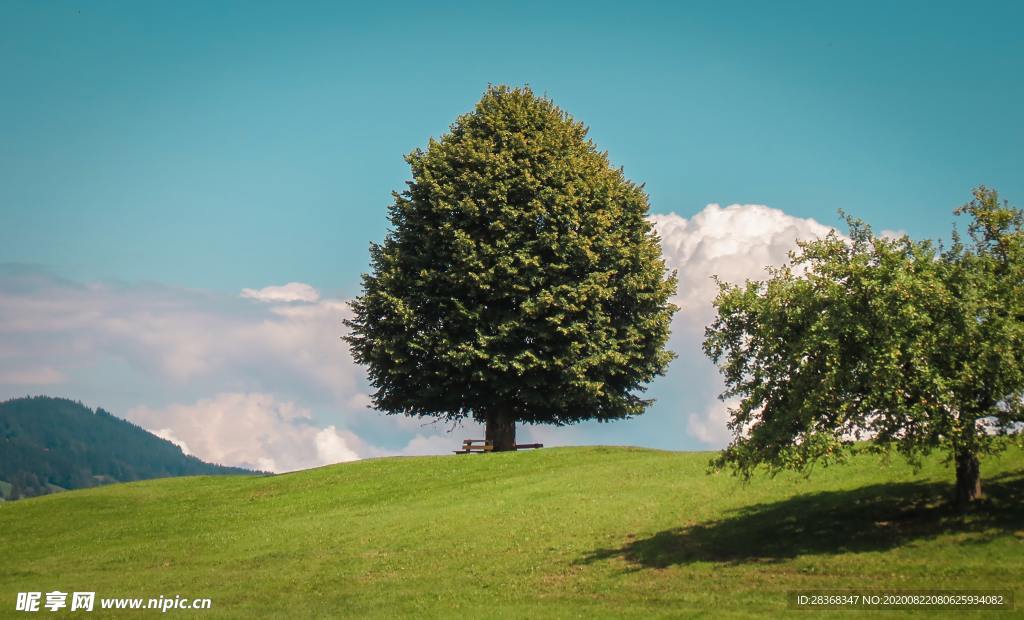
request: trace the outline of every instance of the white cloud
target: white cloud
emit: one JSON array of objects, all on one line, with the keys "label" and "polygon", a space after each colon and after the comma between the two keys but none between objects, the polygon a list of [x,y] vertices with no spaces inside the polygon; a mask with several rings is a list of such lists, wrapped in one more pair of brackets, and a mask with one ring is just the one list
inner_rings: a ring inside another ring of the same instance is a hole
[{"label": "white cloud", "polygon": [[[667,266],[678,271],[678,291],[673,301],[683,309],[673,319],[673,347],[681,356],[671,371],[681,380],[700,385],[722,385],[717,370],[702,354],[700,346],[705,328],[714,318],[713,302],[718,291],[712,275],[733,283],[741,283],[747,279],[760,279],[766,276],[765,267],[782,265],[788,261],[788,253],[796,247],[796,241],[825,237],[831,229],[812,219],[799,218],[763,205],[731,205],[725,208],[712,203],[688,220],[674,213],[649,217],[660,236]],[[709,405],[692,407],[699,412],[687,414],[687,432],[710,447],[722,447],[728,442],[729,434],[725,426],[727,419],[724,405],[716,400]]]},{"label": "white cloud", "polygon": [[401,454],[410,456],[427,455],[450,454],[461,446],[461,440],[451,435],[444,436],[436,435],[427,436],[418,434],[401,450]]},{"label": "white cloud", "polygon": [[187,452],[210,462],[276,472],[284,472],[374,457],[404,455],[447,454],[462,442],[452,434],[443,435],[418,433],[398,450],[384,449],[369,443],[350,431],[331,425],[321,428],[316,424],[310,411],[290,401],[280,401],[267,393],[222,393],[190,404],[177,404],[162,408],[139,407],[128,411],[126,418],[147,428],[159,423],[167,426],[153,433],[179,445]]},{"label": "white cloud", "polygon": [[357,459],[359,455],[350,448],[346,437],[333,426],[320,429],[313,424],[311,411],[289,401],[281,401],[266,393],[221,393],[189,404],[177,404],[162,408],[138,407],[127,412],[128,419],[145,427],[163,426],[160,436],[188,446],[191,453],[205,460],[226,465],[241,466],[278,472],[295,470]]},{"label": "white cloud", "polygon": [[338,431],[333,425],[319,431],[316,435],[315,440],[318,458],[322,463],[327,464],[357,460],[361,457],[350,448],[345,438]]},{"label": "white cloud", "polygon": [[192,455],[192,452],[184,441],[177,437],[173,430],[169,428],[164,428],[157,430],[148,430],[154,435],[177,445],[185,455]]},{"label": "white cloud", "polygon": [[269,286],[258,290],[247,288],[242,290],[241,297],[249,298],[264,302],[305,302],[314,303],[320,299],[320,293],[313,287],[307,284],[296,282],[291,282],[281,286]]},{"label": "white cloud", "polygon": [[663,254],[669,268],[678,270],[679,282],[676,303],[684,307],[677,316],[689,326],[702,329],[713,317],[712,302],[717,294],[717,288],[711,276],[716,274],[725,281],[740,283],[746,279],[764,277],[766,265],[780,265],[788,261],[788,252],[796,247],[796,240],[808,240],[825,236],[832,229],[812,219],[798,218],[764,205],[731,205],[724,208],[716,204],[710,204],[689,220],[676,214],[649,216],[661,238]]},{"label": "white cloud", "polygon": [[63,373],[51,367],[37,367],[33,368],[16,368],[0,371],[0,384],[7,385],[14,385],[37,386],[57,384],[63,382],[65,378]]},{"label": "white cloud", "polygon": [[352,313],[345,300],[329,298],[297,305],[283,302],[254,305],[240,299],[199,291],[151,285],[79,284],[36,271],[0,266],[0,398],[25,395],[31,387],[63,380],[62,395],[86,401],[127,417],[204,460],[280,472],[361,458],[424,451],[429,444],[442,454],[462,440],[446,434],[444,424],[424,426],[425,420],[380,415],[370,411],[363,369],[355,364],[341,336],[347,331],[341,321]]},{"label": "white cloud", "polygon": [[737,405],[737,401],[724,402],[717,400],[700,413],[690,413],[688,417],[688,430],[691,435],[709,447],[719,448],[729,443],[732,436],[726,425],[729,419],[728,409]]},{"label": "white cloud", "polygon": [[899,239],[907,235],[906,231],[901,229],[897,230],[888,229],[884,229],[877,235],[880,237],[886,239]]}]

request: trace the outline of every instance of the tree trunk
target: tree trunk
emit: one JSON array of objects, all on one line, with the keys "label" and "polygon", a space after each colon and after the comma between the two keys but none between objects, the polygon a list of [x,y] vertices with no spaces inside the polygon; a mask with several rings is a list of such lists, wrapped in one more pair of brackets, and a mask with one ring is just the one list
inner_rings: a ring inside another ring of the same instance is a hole
[{"label": "tree trunk", "polygon": [[972,452],[966,449],[956,451],[956,504],[962,507],[967,505],[981,497],[980,465],[977,456]]},{"label": "tree trunk", "polygon": [[491,411],[487,416],[486,421],[485,439],[490,440],[493,444],[494,451],[512,451],[516,449],[515,426],[515,417],[508,412],[503,410]]}]

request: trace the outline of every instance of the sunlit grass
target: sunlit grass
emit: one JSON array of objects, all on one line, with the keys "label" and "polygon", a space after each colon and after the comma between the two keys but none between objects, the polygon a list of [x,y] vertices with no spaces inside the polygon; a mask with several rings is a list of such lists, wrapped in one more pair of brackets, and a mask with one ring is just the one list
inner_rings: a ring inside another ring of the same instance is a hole
[{"label": "sunlit grass", "polygon": [[[800,588],[1009,588],[1024,597],[1024,452],[1018,449],[983,461],[983,480],[990,499],[964,515],[953,512],[943,500],[952,492],[950,467],[935,457],[918,473],[898,461],[884,466],[877,457],[861,455],[847,465],[819,470],[809,480],[793,475],[757,479],[746,485],[726,474],[706,475],[710,454],[593,447],[468,456],[378,459],[271,477],[211,477],[166,479],[104,487],[0,504],[0,616],[13,615],[17,591],[96,591],[98,596],[211,597],[214,606],[201,617],[413,616],[444,617],[459,615],[513,617],[773,616],[786,611],[785,592]],[[138,615],[118,610],[110,616]]]}]

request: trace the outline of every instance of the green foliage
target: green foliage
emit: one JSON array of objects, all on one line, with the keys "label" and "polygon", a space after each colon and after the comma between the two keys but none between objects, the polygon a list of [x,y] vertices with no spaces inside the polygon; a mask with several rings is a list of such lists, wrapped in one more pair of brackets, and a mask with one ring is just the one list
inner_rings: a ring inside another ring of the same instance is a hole
[{"label": "green foliage", "polygon": [[372,273],[363,276],[363,295],[354,301],[348,340],[356,360],[368,367],[375,408],[389,413],[439,417],[453,422],[470,416],[482,421],[497,411],[518,421],[563,424],[591,418],[606,420],[641,414],[649,402],[636,395],[672,358],[664,348],[674,307],[667,302],[676,285],[674,274],[667,276],[657,237],[646,218],[649,203],[642,187],[627,180],[586,137],[587,130],[545,98],[536,97],[529,88],[490,87],[472,112],[458,118],[448,134],[406,157],[413,174],[406,191],[396,194],[388,215],[392,228],[383,244],[371,244]]},{"label": "green foliage", "polygon": [[253,473],[247,470],[210,464],[183,453],[179,447],[101,409],[94,412],[80,403],[68,400],[41,396],[0,401],[0,479],[12,485],[6,494],[11,499],[45,494],[52,491],[54,486],[66,489],[84,488],[112,482],[185,475]]},{"label": "green foliage", "polygon": [[[12,612],[17,591],[95,590],[98,597],[171,595],[211,597],[212,609],[194,614],[168,612],[167,618],[452,618],[485,615],[490,618],[837,618],[836,612],[787,612],[786,592],[801,589],[1007,589],[1024,592],[1024,451],[1017,449],[986,459],[986,469],[999,476],[983,506],[967,515],[952,514],[943,498],[949,469],[936,458],[925,459],[919,472],[898,461],[885,467],[877,455],[859,454],[809,480],[790,473],[745,484],[729,476],[703,476],[709,454],[591,447],[494,454],[490,457],[424,457],[373,459],[275,476],[232,476],[168,479],[113,485],[0,505],[0,527],[4,540],[0,574],[0,599]],[[962,610],[919,612],[925,617],[964,618]],[[905,618],[906,612],[875,612],[865,618]]]},{"label": "green foliage", "polygon": [[721,282],[715,322],[706,330],[705,351],[720,366],[727,387],[721,398],[739,400],[730,412],[734,440],[715,462],[748,476],[761,463],[773,471],[783,468],[807,469],[815,462],[835,462],[856,439],[870,439],[878,449],[895,448],[912,460],[938,446],[963,461],[1002,448],[1004,436],[1018,432],[1024,419],[1024,244],[1021,212],[1000,203],[994,190],[976,189],[973,201],[958,211],[971,217],[967,243],[955,232],[949,249],[928,241],[876,237],[864,223],[849,218],[849,240],[831,234],[825,239],[801,243],[789,265],[771,271],[768,280],[733,286]]}]

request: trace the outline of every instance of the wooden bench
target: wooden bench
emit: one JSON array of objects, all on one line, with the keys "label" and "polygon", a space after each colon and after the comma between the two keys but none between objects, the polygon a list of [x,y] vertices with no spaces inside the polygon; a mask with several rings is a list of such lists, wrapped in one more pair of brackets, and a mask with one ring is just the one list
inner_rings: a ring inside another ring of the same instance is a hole
[{"label": "wooden bench", "polygon": [[[469,439],[465,439],[461,450],[452,451],[457,454],[482,453],[494,451],[493,442],[489,440]],[[517,444],[515,447],[516,450],[523,449],[531,449],[542,448],[544,444],[538,443],[531,444]]]},{"label": "wooden bench", "polygon": [[465,439],[461,450],[455,450],[455,454],[483,453],[493,451],[493,442],[489,440]]}]

